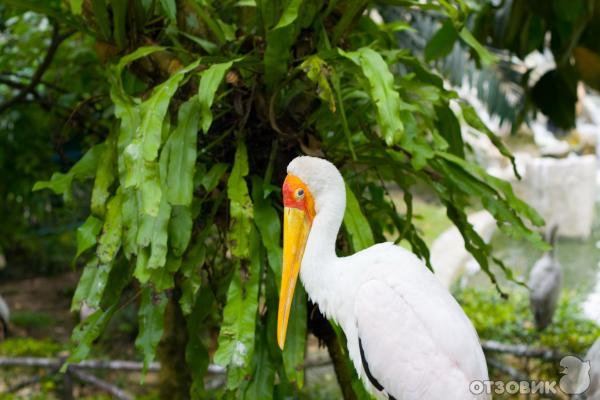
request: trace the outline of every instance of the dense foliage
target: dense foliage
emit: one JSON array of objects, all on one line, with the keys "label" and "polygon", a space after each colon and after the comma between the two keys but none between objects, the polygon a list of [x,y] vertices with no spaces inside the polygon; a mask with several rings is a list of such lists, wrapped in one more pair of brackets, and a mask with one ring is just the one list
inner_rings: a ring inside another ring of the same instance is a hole
[{"label": "dense foliage", "polygon": [[[139,302],[139,331],[136,344],[146,364],[154,360],[158,344],[163,370],[163,390],[170,398],[203,397],[203,378],[210,360],[227,368],[226,395],[262,399],[289,395],[302,385],[307,319],[316,313],[308,312],[305,292],[296,290],[285,351],[281,354],[275,340],[277,294],[281,273],[280,186],[289,160],[301,153],[325,156],[340,167],[348,185],[348,207],[339,239],[339,251],[347,254],[382,240],[406,241],[415,253],[428,262],[428,250],[413,214],[411,191],[417,186],[431,192],[446,208],[449,219],[461,230],[467,248],[494,281],[489,248],[466,220],[466,209],[474,205],[488,209],[506,234],[542,245],[539,237],[525,223],[542,224],[538,214],[514,196],[509,184],[493,177],[472,162],[461,135],[461,123],[468,124],[490,139],[506,157],[512,157],[501,142],[479,119],[472,107],[457,96],[425,61],[406,48],[398,48],[395,32],[413,29],[405,22],[376,23],[369,15],[375,4],[365,1],[266,0],[213,2],[198,0],[80,0],[62,1],[8,0],[13,21],[20,23],[32,15],[27,9],[46,16],[53,30],[49,48],[63,44],[88,50],[91,40],[105,80],[97,85],[96,125],[82,127],[86,152],[71,168],[35,185],[34,190],[48,189],[69,201],[76,195],[73,190],[91,181],[90,214],[77,230],[77,257],[85,266],[71,306],[74,312],[85,306],[95,311],[74,330],[70,361],[83,360],[114,314],[130,302]],[[482,63],[492,63],[495,59],[465,27],[470,7],[464,2],[388,1],[406,12],[434,12],[447,18],[440,30],[454,32]],[[347,397],[359,395],[362,391],[338,348],[343,339],[334,326],[334,337],[326,340]],[[34,88],[15,88],[1,95],[6,103],[36,102],[37,81]],[[427,61],[444,55],[449,45],[434,35],[427,46]],[[407,212],[398,214],[388,187],[400,187]],[[509,277],[511,272],[498,260],[493,260]],[[312,328],[322,338],[324,331]]]},{"label": "dense foliage", "polygon": [[595,90],[600,90],[600,45],[597,38],[600,34],[600,0],[542,1],[510,0],[501,2],[497,5],[485,2],[474,23],[475,35],[497,49],[507,50],[511,54],[523,59],[534,51],[544,52],[546,48],[550,49],[554,63],[541,77],[531,77],[531,70],[519,72],[520,78],[516,79],[523,89],[523,98],[517,107],[519,115],[517,123],[523,120],[530,110],[538,109],[549,117],[555,126],[564,129],[575,127],[576,105],[578,98],[577,83],[582,82]]}]

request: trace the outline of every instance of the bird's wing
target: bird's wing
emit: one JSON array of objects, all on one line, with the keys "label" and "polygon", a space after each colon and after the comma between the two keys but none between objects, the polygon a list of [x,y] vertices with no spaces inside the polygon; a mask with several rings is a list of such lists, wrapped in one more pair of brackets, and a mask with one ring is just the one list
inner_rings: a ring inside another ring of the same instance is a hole
[{"label": "bird's wing", "polygon": [[[469,399],[478,398],[470,393],[469,385],[472,380],[487,380],[487,369],[481,348],[474,330],[450,294],[442,299],[430,299],[438,296],[437,290],[428,285],[429,281],[418,290],[406,293],[380,279],[372,279],[361,285],[356,297],[355,310],[358,337],[362,352],[363,369],[374,388],[380,387],[396,399],[437,399],[444,398]],[[456,304],[457,309],[447,304],[449,299]],[[440,284],[431,276],[436,285]],[[425,309],[433,306],[438,309]]]}]

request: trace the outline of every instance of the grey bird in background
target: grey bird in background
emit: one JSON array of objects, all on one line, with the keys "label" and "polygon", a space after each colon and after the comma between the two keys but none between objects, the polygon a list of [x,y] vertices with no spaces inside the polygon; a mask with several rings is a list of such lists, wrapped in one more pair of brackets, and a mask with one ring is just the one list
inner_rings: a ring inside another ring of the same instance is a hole
[{"label": "grey bird in background", "polygon": [[10,313],[9,308],[7,304],[4,299],[0,295],[0,340],[4,339],[8,336],[9,332],[9,327]]},{"label": "grey bird in background", "polygon": [[547,240],[553,248],[544,254],[535,264],[531,271],[528,284],[530,291],[530,305],[538,330],[544,330],[552,321],[553,317],[561,291],[563,278],[562,268],[555,256],[555,246],[558,226],[554,225]]}]

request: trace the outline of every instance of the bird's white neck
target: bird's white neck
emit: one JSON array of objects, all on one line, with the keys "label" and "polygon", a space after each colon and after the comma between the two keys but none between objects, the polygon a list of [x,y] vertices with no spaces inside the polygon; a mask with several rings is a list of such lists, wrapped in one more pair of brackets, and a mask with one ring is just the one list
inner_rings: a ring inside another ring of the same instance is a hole
[{"label": "bird's white neck", "polygon": [[317,200],[317,208],[305,249],[300,272],[300,277],[303,284],[312,301],[317,303],[326,316],[337,318],[332,314],[334,309],[333,305],[339,297],[335,289],[335,283],[339,282],[340,274],[337,270],[338,260],[335,249],[337,235],[343,219],[345,208],[345,188],[342,186],[325,197]]}]

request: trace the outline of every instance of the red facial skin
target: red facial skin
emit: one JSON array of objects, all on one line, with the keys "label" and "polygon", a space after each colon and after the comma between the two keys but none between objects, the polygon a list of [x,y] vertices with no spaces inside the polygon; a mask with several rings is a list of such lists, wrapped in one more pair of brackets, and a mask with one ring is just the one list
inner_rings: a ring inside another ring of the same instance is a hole
[{"label": "red facial skin", "polygon": [[[300,209],[306,212],[311,222],[315,214],[313,197],[304,183],[297,177],[292,175],[288,175],[283,184],[282,190],[284,207]],[[303,197],[297,196],[298,189],[302,189],[304,193]]]}]

